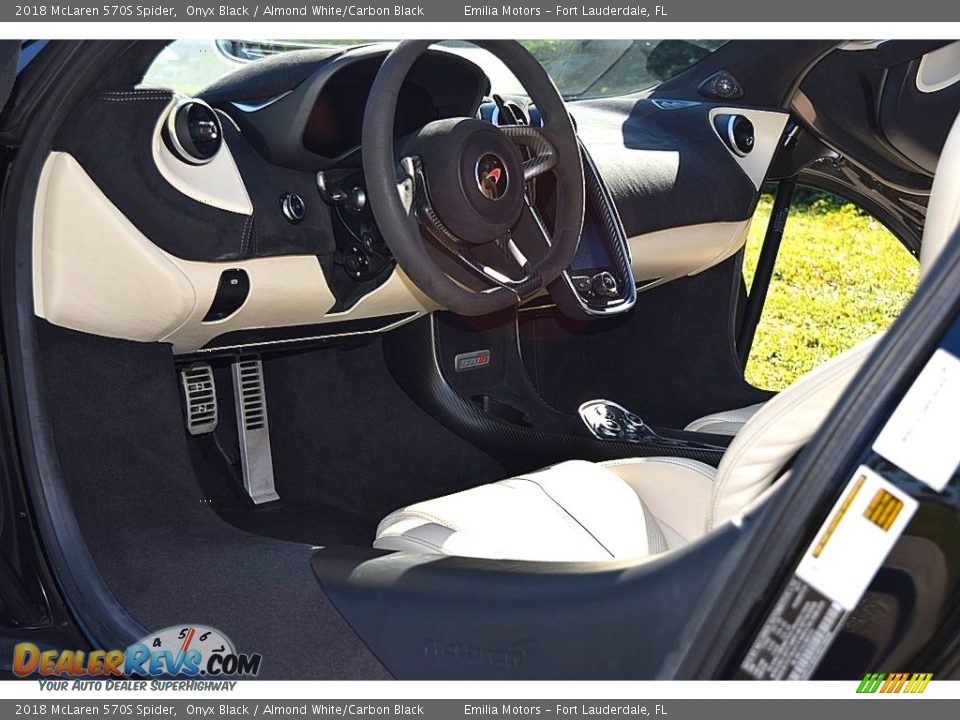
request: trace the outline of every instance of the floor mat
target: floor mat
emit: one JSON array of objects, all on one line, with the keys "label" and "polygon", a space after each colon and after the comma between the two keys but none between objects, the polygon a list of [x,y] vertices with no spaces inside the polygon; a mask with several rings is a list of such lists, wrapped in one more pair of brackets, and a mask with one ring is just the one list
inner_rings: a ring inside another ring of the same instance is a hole
[{"label": "floor mat", "polygon": [[271,441],[277,489],[282,499],[327,504],[368,520],[374,525],[388,513],[405,505],[504,478],[505,469],[499,462],[444,427],[413,402],[396,383],[384,363],[381,338],[373,337],[347,345],[272,356],[263,360],[270,418]]},{"label": "floor mat", "polygon": [[244,511],[229,511],[221,515],[225,520],[248,532],[289,541],[318,545],[340,544],[364,546],[371,546],[375,537],[376,524],[355,515],[325,504],[304,501],[291,505],[275,505]]},{"label": "floor mat", "polygon": [[[231,435],[235,438],[236,433],[223,432],[218,428],[217,434],[190,438],[191,455],[200,485],[213,510],[222,518],[239,529],[259,535],[317,546],[340,545],[354,545],[371,546],[374,540],[377,522],[320,501],[296,498],[285,492],[280,500],[259,506],[254,505],[242,487],[242,470],[237,460],[238,452],[228,445]],[[227,420],[220,425],[231,425],[232,417],[221,414]]]},{"label": "floor mat", "polygon": [[262,678],[323,678],[380,679],[390,676],[337,612],[317,583],[309,563],[314,550],[309,545],[264,538],[236,529],[218,517],[195,476],[182,419],[178,382],[168,345],[108,340],[39,323],[46,395],[60,462],[83,537],[108,587],[135,619],[152,631],[184,622],[208,624],[225,632],[242,651],[263,654]]},{"label": "floor mat", "polygon": [[218,391],[219,424],[213,434],[189,438],[194,468],[213,509],[224,519],[239,528],[262,535],[316,545],[347,544],[371,546],[379,521],[392,510],[422,500],[505,478],[505,467],[434,420],[401,390],[386,367],[380,337],[369,337],[331,346],[263,356],[275,485],[281,501],[255,507],[243,490],[231,372],[228,360],[212,360]]}]

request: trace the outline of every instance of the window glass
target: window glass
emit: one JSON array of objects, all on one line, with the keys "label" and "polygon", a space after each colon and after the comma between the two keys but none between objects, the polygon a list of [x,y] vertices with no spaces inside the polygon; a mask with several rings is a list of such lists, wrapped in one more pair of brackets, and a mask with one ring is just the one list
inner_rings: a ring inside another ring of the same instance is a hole
[{"label": "window glass", "polygon": [[[773,277],[746,369],[746,380],[763,389],[781,390],[836,355],[888,328],[914,293],[919,277],[919,263],[894,234],[869,214],[837,196],[802,187],[797,189],[774,270]],[[759,204],[746,247],[744,274],[748,288],[752,280],[772,206],[772,196],[764,193]]]},{"label": "window glass", "polygon": [[[564,96],[570,100],[630,93],[648,89],[692,66],[721,46],[726,41],[708,40],[521,40],[522,44],[542,63]],[[179,40],[172,43],[159,54],[143,79],[142,86],[169,88],[190,95],[242,65],[275,54],[311,48],[352,46],[374,41],[356,40]],[[464,41],[444,41],[441,46],[479,64],[490,77],[493,92],[509,95],[522,93],[522,89],[505,66],[485,50]]]}]

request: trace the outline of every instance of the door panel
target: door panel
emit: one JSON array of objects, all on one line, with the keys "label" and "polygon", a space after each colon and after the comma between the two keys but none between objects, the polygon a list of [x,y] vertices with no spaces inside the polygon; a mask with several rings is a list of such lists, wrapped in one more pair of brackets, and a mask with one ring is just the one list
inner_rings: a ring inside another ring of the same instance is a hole
[{"label": "door panel", "polygon": [[960,107],[960,42],[956,42],[891,68],[884,79],[879,107],[879,125],[886,139],[906,157],[929,173],[934,173],[941,148]]}]

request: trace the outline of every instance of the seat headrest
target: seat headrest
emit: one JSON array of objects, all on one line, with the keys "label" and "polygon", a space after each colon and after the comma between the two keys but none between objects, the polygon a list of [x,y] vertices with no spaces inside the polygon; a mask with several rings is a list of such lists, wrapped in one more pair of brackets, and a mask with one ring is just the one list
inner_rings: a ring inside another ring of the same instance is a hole
[{"label": "seat headrest", "polygon": [[960,115],[958,115],[946,140],[941,152],[929,199],[920,253],[920,265],[921,277],[928,273],[945,246],[960,226]]}]

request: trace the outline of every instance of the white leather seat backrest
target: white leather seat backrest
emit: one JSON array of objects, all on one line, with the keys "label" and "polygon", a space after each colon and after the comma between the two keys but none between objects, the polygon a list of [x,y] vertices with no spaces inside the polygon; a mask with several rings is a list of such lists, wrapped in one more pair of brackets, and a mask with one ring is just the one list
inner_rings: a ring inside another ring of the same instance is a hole
[{"label": "white leather seat backrest", "polygon": [[713,497],[706,521],[707,532],[730,519],[757,497],[780,475],[785,465],[807,443],[822,424],[840,396],[875,346],[879,335],[837,356],[805,376],[765,404],[737,434],[721,460],[713,490]]},{"label": "white leather seat backrest", "polygon": [[[781,473],[785,465],[813,436],[876,344],[879,335],[834,358],[805,376],[765,404],[743,427],[735,437],[719,465],[705,530],[709,530],[730,519],[761,494]],[[928,272],[946,245],[960,228],[960,116],[957,117],[944,145],[931,191],[920,256],[921,276]]]},{"label": "white leather seat backrest", "polygon": [[946,140],[940,156],[928,204],[920,253],[921,278],[927,273],[960,224],[960,115],[958,115]]}]

